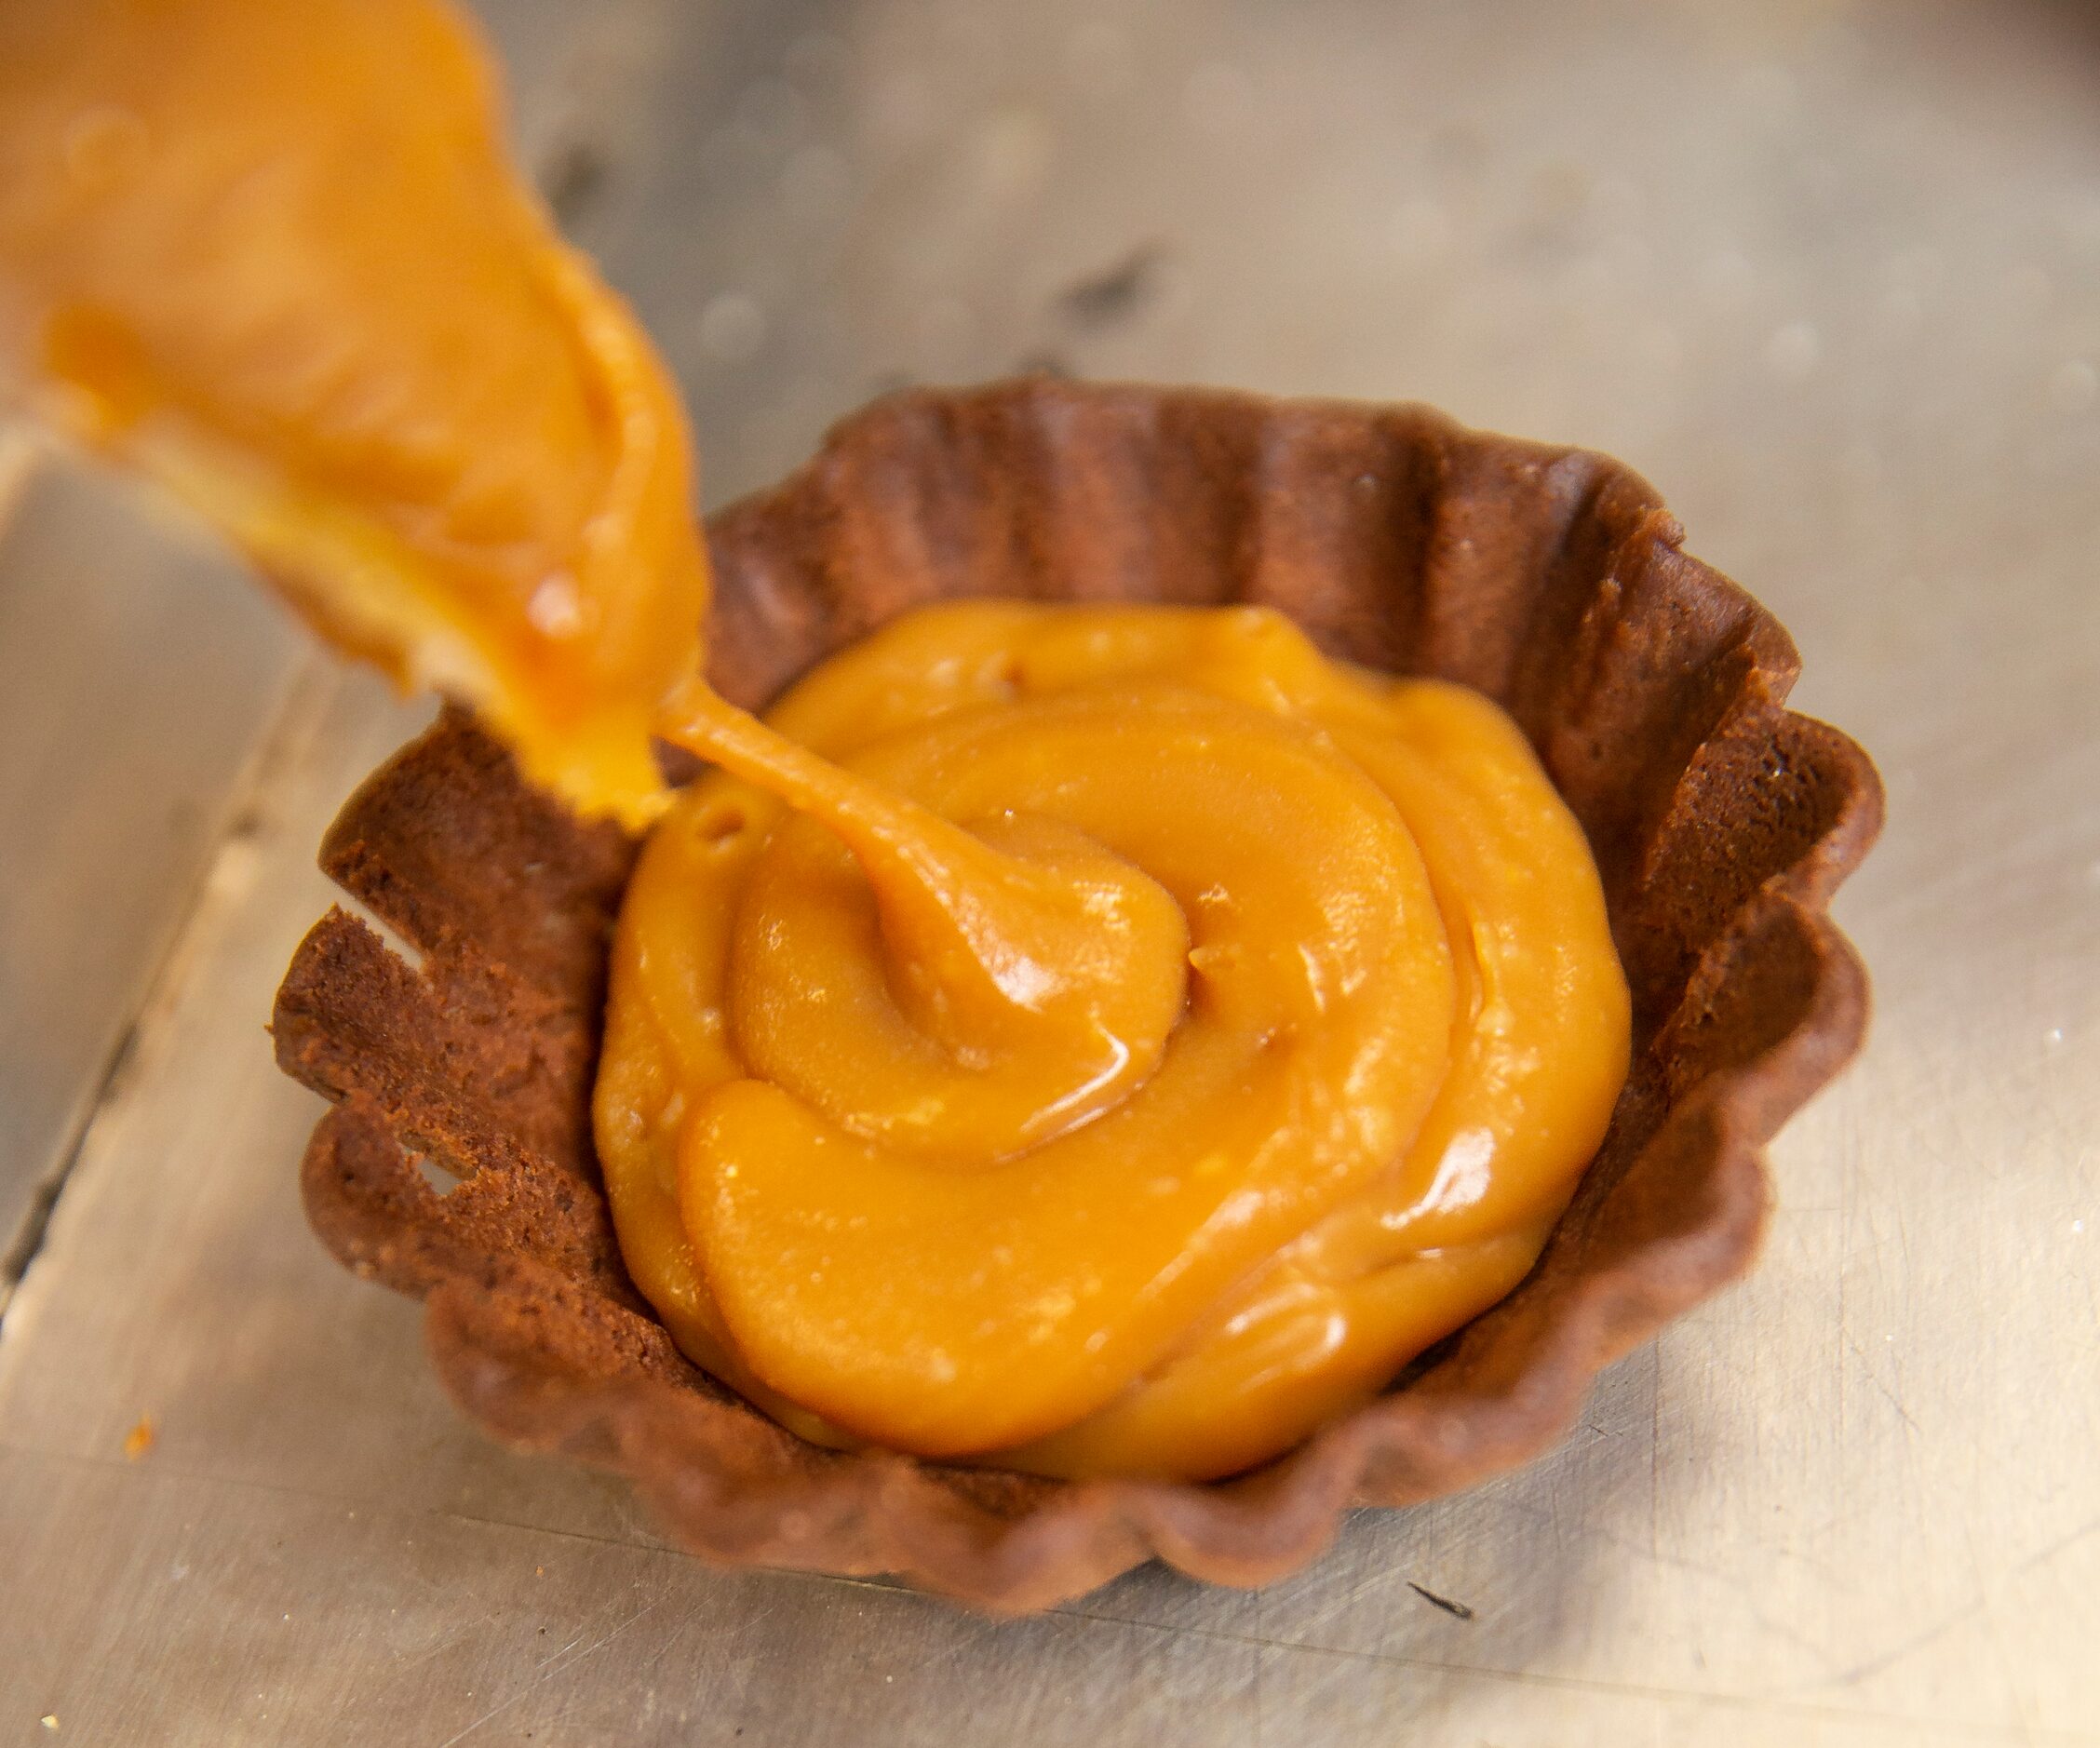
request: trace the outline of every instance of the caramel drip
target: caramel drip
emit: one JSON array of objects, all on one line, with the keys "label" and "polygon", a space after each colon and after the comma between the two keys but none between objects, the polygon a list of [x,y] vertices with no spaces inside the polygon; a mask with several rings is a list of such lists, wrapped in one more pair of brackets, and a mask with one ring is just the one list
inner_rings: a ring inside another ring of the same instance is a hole
[{"label": "caramel drip", "polygon": [[1082,844],[1171,899],[1137,966],[1182,960],[1187,994],[1162,982],[1160,1046],[1105,1088],[1082,1079],[1084,1033],[1039,1013],[1021,1049],[962,1052],[919,1021],[896,977],[883,865],[779,804],[769,772],[704,776],[657,831],[632,882],[618,937],[596,1119],[629,1267],[690,1352],[809,1435],[1067,1473],[1223,1474],[1282,1450],[1503,1293],[1527,1271],[1607,1122],[1626,1062],[1626,1000],[1586,845],[1516,729],[1486,699],[1447,685],[1380,680],[1327,664],[1288,623],[1263,610],[1049,609],[987,601],[928,611],[887,628],[806,678],[772,715],[783,735],[976,837]]}]

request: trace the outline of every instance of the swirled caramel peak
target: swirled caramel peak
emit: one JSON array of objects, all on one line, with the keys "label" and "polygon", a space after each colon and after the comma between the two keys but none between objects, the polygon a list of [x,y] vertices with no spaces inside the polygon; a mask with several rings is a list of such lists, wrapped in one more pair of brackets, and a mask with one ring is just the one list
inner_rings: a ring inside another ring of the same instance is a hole
[{"label": "swirled caramel peak", "polygon": [[[628,1268],[687,1351],[804,1434],[1062,1475],[1217,1476],[1260,1463],[1378,1391],[1406,1361],[1503,1296],[1529,1269],[1604,1131],[1627,1069],[1629,1002],[1585,839],[1515,725],[1475,692],[1342,667],[1272,610],[1064,609],[976,601],[902,619],[805,677],[770,717],[835,787],[823,827],[801,795],[717,770],[685,794],[645,848],[620,917],[597,1104],[599,1147]],[[938,924],[899,926],[938,883],[868,848],[894,797],[937,824],[903,840],[967,869],[949,832],[998,858],[1001,878],[962,881],[949,932],[976,933],[984,976],[921,978]],[[1060,946],[1070,912],[1097,937],[1087,963]]]},{"label": "swirled caramel peak", "polygon": [[626,310],[555,234],[504,157],[486,63],[454,14],[425,0],[305,0],[294,7],[213,0],[15,0],[0,9],[0,362],[37,410],[93,446],[151,476],[231,533],[322,635],[413,685],[438,685],[472,703],[510,741],[528,774],[586,811],[644,820],[661,802],[648,728],[666,691],[694,665],[707,577],[690,518],[688,438],[665,371]]}]

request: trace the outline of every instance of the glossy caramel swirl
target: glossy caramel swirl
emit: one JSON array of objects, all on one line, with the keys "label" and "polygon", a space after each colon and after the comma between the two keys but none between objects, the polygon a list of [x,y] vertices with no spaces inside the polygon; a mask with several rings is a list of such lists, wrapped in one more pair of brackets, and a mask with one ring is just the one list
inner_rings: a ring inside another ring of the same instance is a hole
[{"label": "glossy caramel swirl", "polygon": [[836,765],[931,812],[1041,883],[988,925],[976,975],[932,975],[915,907],[928,889],[736,775],[708,773],[683,797],[647,847],[622,916],[597,1109],[600,1149],[629,1266],[690,1353],[811,1433],[1055,1472],[1214,1476],[1262,1460],[1380,1387],[1407,1359],[1503,1295],[1529,1268],[1606,1125],[1627,1064],[1627,999],[1585,841],[1513,723],[1476,693],[1338,666],[1267,610],[1083,609],[976,602],[921,612],[826,664],[771,713],[772,727]]}]

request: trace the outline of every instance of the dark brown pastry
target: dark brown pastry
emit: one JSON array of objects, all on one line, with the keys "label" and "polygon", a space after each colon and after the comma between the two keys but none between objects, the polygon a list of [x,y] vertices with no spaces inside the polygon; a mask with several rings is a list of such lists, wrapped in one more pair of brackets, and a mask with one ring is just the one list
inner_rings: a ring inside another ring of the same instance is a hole
[{"label": "dark brown pastry", "polygon": [[[1781,707],[1797,662],[1784,628],[1730,582],[1680,551],[1681,531],[1645,482],[1608,458],[1473,433],[1425,409],[1268,401],[1240,395],[1031,381],[890,397],[843,422],[801,472],[718,515],[708,531],[718,578],[711,674],[726,696],[756,707],[817,659],[914,604],[961,595],[1274,604],[1349,659],[1470,682],[1514,712],[1592,839],[1635,1002],[1635,1064],[1609,1136],[1536,1269],[1513,1295],[1419,1361],[1380,1398],[1257,1472],[1218,1484],[1061,1483],[807,1445],[687,1364],[625,1276],[598,1177],[587,1123],[610,930],[635,847],[611,826],[584,827],[519,782],[506,756],[456,712],[387,763],[347,803],[323,846],[323,867],[424,954],[413,971],[340,909],[309,934],[279,990],[274,1030],[283,1069],[335,1101],[305,1155],[304,1195],[316,1231],[353,1270],[424,1298],[433,1359],[464,1410],[506,1444],[560,1452],[627,1474],[682,1545],[713,1560],[889,1574],[1002,1613],[1048,1607],[1154,1555],[1215,1582],[1259,1584],[1311,1559],[1352,1505],[1404,1505],[1465,1486],[1540,1454],[1568,1429],[1598,1370],[1748,1266],[1768,1206],[1761,1145],[1855,1050],[1866,1018],[1864,975],[1824,906],[1875,838],[1882,803],[1872,764],[1850,739]],[[422,1158],[462,1179],[441,1198],[415,1168]]]}]

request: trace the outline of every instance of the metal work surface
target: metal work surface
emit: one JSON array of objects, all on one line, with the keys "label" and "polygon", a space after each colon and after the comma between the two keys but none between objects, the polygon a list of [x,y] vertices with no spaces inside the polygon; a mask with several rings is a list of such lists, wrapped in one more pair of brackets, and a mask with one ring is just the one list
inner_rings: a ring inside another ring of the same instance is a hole
[{"label": "metal work surface", "polygon": [[283,702],[280,679],[301,646],[292,629],[263,601],[244,596],[230,555],[154,526],[112,480],[37,465],[25,440],[0,460],[0,1307],[96,1098],[121,1055],[126,1032],[226,821],[225,807],[262,730]]},{"label": "metal work surface", "polygon": [[[716,502],[790,465],[829,419],[891,382],[1057,369],[1439,403],[1471,423],[1610,450],[1658,482],[1704,557],[1746,582],[1795,631],[1807,668],[1797,700],[1864,741],[1889,780],[1891,830],[1838,907],[1874,972],[1878,1016],[1867,1054],[1773,1149],[1776,1209],[1758,1271],[1609,1373],[1563,1450],[1474,1494],[1406,1513],[1361,1513],[1318,1566],[1261,1594],[1206,1590],[1152,1568],[1039,1620],[999,1626],[883,1584],[709,1569],[666,1548],[618,1485],[492,1448],[450,1410],[423,1363],[416,1308],[343,1273],[303,1230],[294,1167],[317,1102],[275,1074],[261,1027],[290,948],[330,897],[311,855],[335,805],[425,713],[262,630],[239,585],[82,529],[62,556],[26,520],[0,544],[0,675],[77,675],[85,753],[144,780],[97,787],[93,832],[0,818],[9,982],[0,1189],[74,1164],[40,1236],[25,1191],[0,1202],[0,1250],[27,1230],[35,1254],[0,1324],[0,1744],[667,1743],[1389,1744],[2100,1742],[2100,34],[2080,6],[2030,3],[1597,5],[789,0],[491,6],[515,74],[521,141],[572,228],[637,301],[687,384]],[[219,634],[181,648],[251,652],[182,688],[134,679],[141,628],[174,603]],[[81,554],[139,572],[114,624],[20,606]],[[62,815],[67,744],[0,744],[0,802]],[[207,839],[172,853],[152,832],[180,793]],[[18,1078],[18,1053],[49,1035],[73,1054]],[[69,929],[106,952],[16,954]]]}]

